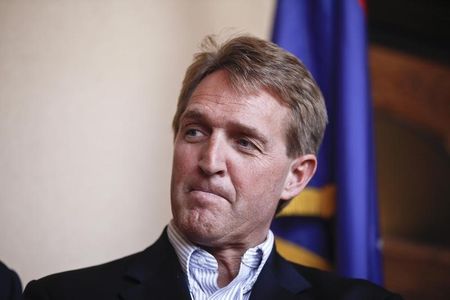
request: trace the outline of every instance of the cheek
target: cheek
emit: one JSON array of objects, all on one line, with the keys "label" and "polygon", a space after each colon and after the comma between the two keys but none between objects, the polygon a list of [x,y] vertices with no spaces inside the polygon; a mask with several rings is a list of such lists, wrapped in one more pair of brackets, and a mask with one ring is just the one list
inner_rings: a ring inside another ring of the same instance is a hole
[{"label": "cheek", "polygon": [[286,169],[284,165],[276,166],[273,165],[269,167],[264,165],[259,164],[251,165],[248,164],[238,172],[239,176],[235,180],[234,184],[236,188],[240,193],[242,197],[249,198],[258,198],[254,201],[261,201],[275,199],[274,201],[278,202],[280,196],[283,189],[285,180],[287,173]]},{"label": "cheek", "polygon": [[173,159],[173,165],[172,169],[173,173],[172,175],[176,177],[180,177],[180,175],[184,174],[196,166],[196,157],[194,152],[189,149],[189,146],[183,145],[184,146],[175,145]]},{"label": "cheek", "polygon": [[186,180],[189,176],[190,170],[189,156],[185,155],[180,147],[175,146],[173,157],[172,165],[171,184],[171,191],[172,205],[177,203],[181,201],[183,190],[184,185]]}]

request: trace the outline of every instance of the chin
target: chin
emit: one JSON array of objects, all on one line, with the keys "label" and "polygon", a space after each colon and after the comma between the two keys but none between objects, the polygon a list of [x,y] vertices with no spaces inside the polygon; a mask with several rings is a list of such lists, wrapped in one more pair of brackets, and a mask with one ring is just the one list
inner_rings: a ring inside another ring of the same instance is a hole
[{"label": "chin", "polygon": [[209,242],[215,240],[223,235],[217,225],[217,220],[213,215],[205,216],[195,211],[190,211],[183,216],[179,216],[174,219],[176,225],[179,230],[192,242],[203,245],[208,246]]}]

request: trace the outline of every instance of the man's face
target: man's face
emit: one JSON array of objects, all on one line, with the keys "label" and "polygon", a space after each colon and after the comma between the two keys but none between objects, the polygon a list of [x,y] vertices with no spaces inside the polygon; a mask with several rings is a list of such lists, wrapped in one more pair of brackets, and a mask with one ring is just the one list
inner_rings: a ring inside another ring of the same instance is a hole
[{"label": "man's face", "polygon": [[233,246],[252,247],[262,242],[265,238],[279,200],[291,198],[285,191],[293,160],[286,155],[286,134],[289,112],[288,108],[282,105],[270,94],[262,90],[255,95],[239,95],[228,86],[226,71],[216,71],[204,79],[195,90],[185,110],[180,118],[180,126],[175,138],[171,190],[171,204],[175,224],[191,241],[206,247],[222,247]]}]

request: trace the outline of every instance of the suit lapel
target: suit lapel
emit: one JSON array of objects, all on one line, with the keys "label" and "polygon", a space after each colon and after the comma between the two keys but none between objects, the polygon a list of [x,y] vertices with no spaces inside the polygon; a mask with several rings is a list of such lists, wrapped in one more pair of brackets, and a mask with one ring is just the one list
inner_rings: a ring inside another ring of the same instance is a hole
[{"label": "suit lapel", "polygon": [[177,257],[173,249],[168,240],[166,230],[165,230],[157,242],[142,252],[131,264],[126,273],[126,277],[134,283],[131,287],[123,291],[120,296],[125,300],[172,299],[190,299],[190,297],[184,274],[179,265]]},{"label": "suit lapel", "polygon": [[261,300],[278,299],[282,300],[295,299],[310,299],[307,295],[301,293],[311,287],[310,283],[287,261],[280,256],[276,251],[274,247],[265,265],[253,287],[250,298],[250,300]]},{"label": "suit lapel", "polygon": [[[130,287],[124,290],[121,294],[122,299],[126,300],[171,299],[190,299],[190,295],[188,289],[185,276],[180,267],[174,250],[168,240],[166,229],[157,242],[145,250],[136,257],[127,270],[126,275],[127,281],[131,282]],[[253,287],[251,294],[250,300],[264,300],[277,299],[281,300],[298,299],[309,299],[306,293],[301,293],[311,287],[310,283],[294,268],[292,264],[283,259],[276,251],[275,246]]]}]

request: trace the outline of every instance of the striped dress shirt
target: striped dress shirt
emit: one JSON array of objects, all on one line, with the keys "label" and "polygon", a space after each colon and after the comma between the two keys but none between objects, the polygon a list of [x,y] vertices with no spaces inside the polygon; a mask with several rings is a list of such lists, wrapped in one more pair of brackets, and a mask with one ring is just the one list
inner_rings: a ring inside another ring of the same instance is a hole
[{"label": "striped dress shirt", "polygon": [[274,239],[273,233],[270,230],[265,241],[258,246],[248,249],[242,257],[238,275],[225,287],[219,288],[217,284],[218,272],[218,264],[215,258],[211,254],[187,240],[171,221],[168,226],[168,237],[170,242],[174,248],[184,273],[186,274],[191,298],[197,300],[215,300],[217,299],[248,300],[250,296],[252,287],[255,282],[272,250]]}]

